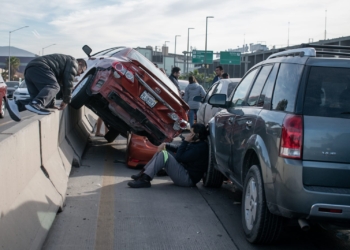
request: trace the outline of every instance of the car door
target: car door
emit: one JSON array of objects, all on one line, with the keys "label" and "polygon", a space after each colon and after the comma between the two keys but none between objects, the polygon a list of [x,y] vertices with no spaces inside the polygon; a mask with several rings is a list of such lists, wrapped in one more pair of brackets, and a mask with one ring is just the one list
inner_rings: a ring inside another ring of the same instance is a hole
[{"label": "car door", "polygon": [[235,143],[231,140],[235,137],[231,136],[235,133],[239,133],[241,129],[238,127],[240,119],[242,115],[242,110],[240,107],[244,105],[244,101],[251,86],[260,67],[257,67],[248,73],[238,86],[235,91],[234,98],[230,102],[230,106],[226,109],[221,110],[215,117],[215,143],[216,147],[215,156],[217,164],[218,169],[223,172],[227,175],[231,175],[232,168],[230,168],[232,161],[232,157],[230,157],[232,149],[231,148]]}]

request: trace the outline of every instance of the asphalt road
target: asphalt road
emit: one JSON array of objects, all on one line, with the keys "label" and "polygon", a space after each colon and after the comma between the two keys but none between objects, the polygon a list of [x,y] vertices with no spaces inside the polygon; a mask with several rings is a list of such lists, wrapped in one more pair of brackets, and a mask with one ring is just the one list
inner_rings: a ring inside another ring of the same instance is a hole
[{"label": "asphalt road", "polygon": [[201,183],[197,183],[197,188],[183,188],[173,185],[168,177],[156,177],[152,182],[152,187],[143,189],[131,189],[127,185],[131,175],[139,171],[127,168],[124,162],[125,156],[125,140],[121,139],[109,144],[105,142],[103,138],[92,137],[83,159],[82,165],[78,168],[73,168],[69,180],[65,208],[56,218],[51,228],[43,249],[194,249],[236,249],[247,250],[266,249],[277,250],[282,249],[292,250],[299,249],[317,250],[324,249],[331,250],[335,249],[340,250],[350,249],[349,231],[340,231],[313,226],[309,232],[302,232],[298,225],[290,222],[287,223],[280,239],[275,245],[263,246],[252,245],[246,241],[242,228],[241,201],[241,195],[232,184],[225,184],[220,189],[205,188]]}]

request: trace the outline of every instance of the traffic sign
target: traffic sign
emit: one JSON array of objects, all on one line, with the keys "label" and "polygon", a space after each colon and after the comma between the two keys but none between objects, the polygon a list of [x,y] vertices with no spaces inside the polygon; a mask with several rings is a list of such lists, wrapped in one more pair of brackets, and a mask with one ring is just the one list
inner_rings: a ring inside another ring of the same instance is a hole
[{"label": "traffic sign", "polygon": [[221,51],[220,54],[220,64],[226,65],[224,64],[235,65],[240,65],[241,61],[241,52],[233,52]]},{"label": "traffic sign", "polygon": [[193,50],[192,53],[192,63],[197,64],[201,64],[205,63],[208,64],[212,64],[213,62],[213,51],[207,51],[197,50]]}]

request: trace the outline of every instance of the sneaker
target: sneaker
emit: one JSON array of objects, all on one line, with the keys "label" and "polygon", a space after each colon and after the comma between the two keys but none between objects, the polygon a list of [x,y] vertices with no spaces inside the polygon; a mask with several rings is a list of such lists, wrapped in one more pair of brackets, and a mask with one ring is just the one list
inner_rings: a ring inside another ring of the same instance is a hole
[{"label": "sneaker", "polygon": [[46,115],[50,114],[50,111],[46,109],[45,109],[38,103],[30,103],[32,104],[25,105],[26,109],[29,111],[36,113],[40,115]]},{"label": "sneaker", "polygon": [[142,174],[141,178],[138,179],[133,181],[128,182],[128,186],[130,186],[132,188],[146,188],[151,187],[151,179],[148,175],[144,174]]},{"label": "sneaker", "polygon": [[7,109],[10,116],[13,120],[18,122],[22,120],[21,119],[19,112],[18,106],[14,100],[11,100],[7,99],[5,103],[6,109]]}]

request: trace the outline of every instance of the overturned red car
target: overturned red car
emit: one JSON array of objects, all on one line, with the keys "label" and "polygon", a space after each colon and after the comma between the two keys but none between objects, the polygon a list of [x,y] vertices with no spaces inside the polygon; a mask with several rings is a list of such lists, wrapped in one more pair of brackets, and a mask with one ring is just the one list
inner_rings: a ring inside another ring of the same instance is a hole
[{"label": "overturned red car", "polygon": [[183,130],[188,128],[187,116],[188,106],[182,99],[177,88],[167,76],[157,68],[145,57],[137,51],[131,48],[125,47],[118,47],[112,48],[90,55],[91,51],[90,47],[84,45],[83,50],[88,56],[87,63],[88,67],[82,78],[73,90],[71,104],[72,107],[78,109],[85,105],[102,118],[110,131],[104,136],[108,141],[112,141],[120,134],[127,136],[128,131],[140,136],[146,136],[152,144],[158,145],[163,142],[168,142],[180,134]]}]

